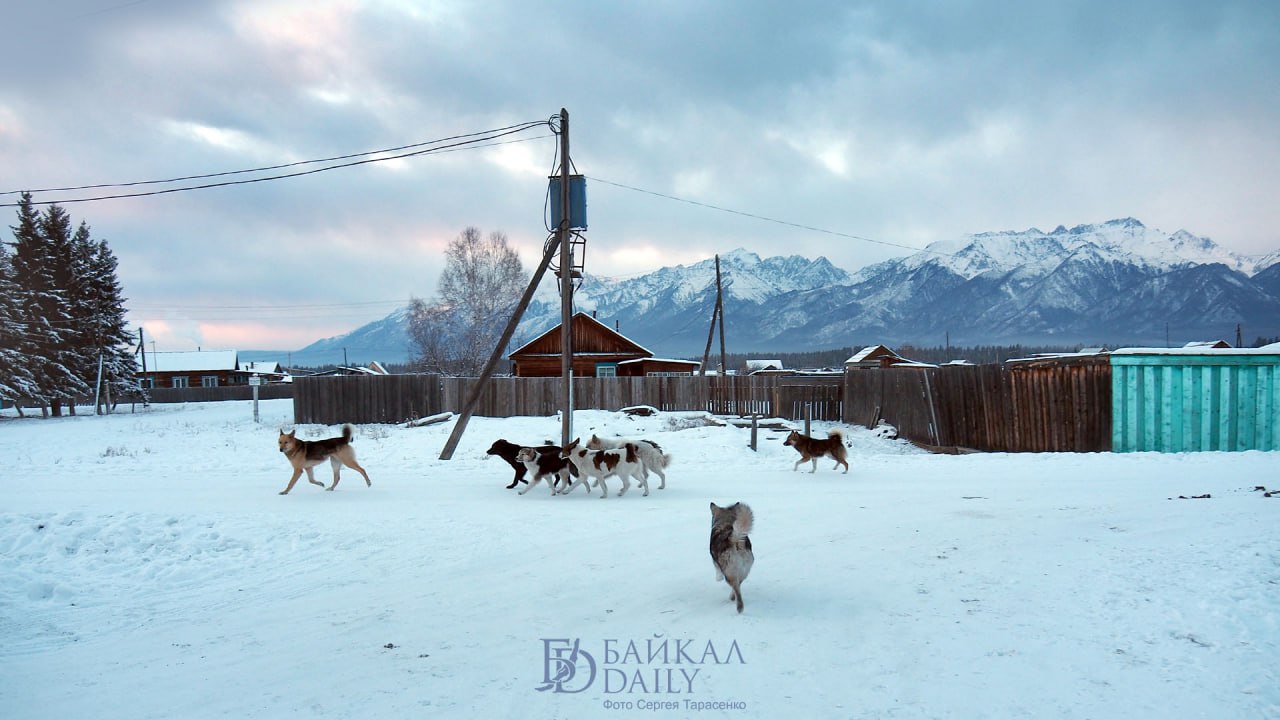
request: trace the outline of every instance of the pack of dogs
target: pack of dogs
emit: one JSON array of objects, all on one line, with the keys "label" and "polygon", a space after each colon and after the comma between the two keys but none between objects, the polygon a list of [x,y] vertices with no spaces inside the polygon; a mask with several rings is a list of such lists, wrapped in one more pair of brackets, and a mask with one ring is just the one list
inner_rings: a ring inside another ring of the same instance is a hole
[{"label": "pack of dogs", "polygon": [[[621,483],[616,496],[625,495],[634,480],[648,497],[650,474],[660,477],[659,490],[666,487],[665,471],[673,458],[655,442],[645,439],[604,438],[594,435],[584,444],[578,438],[563,447],[548,443],[526,446],[498,438],[485,453],[501,458],[515,471],[507,489],[524,484],[517,494],[524,495],[544,480],[554,495],[567,495],[580,485],[591,495],[593,486],[601,490],[601,499],[609,497],[607,479],[617,477]],[[724,507],[710,503],[712,517],[709,548],[718,579],[731,586],[730,600],[741,614],[744,608],[741,586],[752,569],[754,558],[750,535],[755,517],[750,507],[741,501]],[[294,470],[281,496],[288,494],[305,471],[310,483],[331,491],[338,487],[341,467],[349,467],[360,473],[371,488],[369,474],[358,464],[352,444],[353,427],[345,424],[340,436],[318,440],[297,439],[295,431],[279,433],[278,446]],[[801,454],[792,471],[809,461],[812,473],[816,472],[818,460],[827,456],[835,461],[834,469],[850,470],[842,432],[833,429],[826,438],[815,438],[792,430],[783,443]],[[333,482],[327,488],[313,476],[313,468],[327,461],[332,466]]]},{"label": "pack of dogs", "polygon": [[527,485],[517,493],[523,495],[544,479],[554,495],[566,495],[582,485],[590,495],[592,487],[600,488],[602,499],[609,497],[608,479],[616,477],[622,483],[617,495],[622,496],[629,490],[633,481],[641,487],[644,497],[649,495],[649,474],[656,474],[661,480],[659,490],[666,487],[665,471],[672,459],[657,443],[650,440],[631,440],[619,438],[603,438],[593,435],[585,445],[577,438],[564,448],[554,445],[522,446],[504,439],[495,440],[485,454],[501,457],[513,468],[515,474],[507,489],[513,488],[521,482]]}]

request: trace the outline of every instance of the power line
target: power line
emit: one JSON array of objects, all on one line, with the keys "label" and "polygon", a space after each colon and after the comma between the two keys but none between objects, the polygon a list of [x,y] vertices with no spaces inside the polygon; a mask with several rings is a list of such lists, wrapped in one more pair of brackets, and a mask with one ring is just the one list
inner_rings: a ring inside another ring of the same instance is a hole
[{"label": "power line", "polygon": [[875,239],[779,219],[724,207],[636,187],[591,176],[586,176],[592,181],[687,204],[758,220],[815,232],[918,252],[926,252],[939,255],[951,256],[952,254]]},{"label": "power line", "polygon": [[[255,178],[208,183],[149,191],[47,201],[34,201],[33,205],[64,204],[150,196],[180,192],[262,182],[304,176],[332,170],[411,157],[534,140],[544,136],[497,142],[491,142],[547,123],[545,121],[535,121],[482,132],[380,150],[259,168],[189,176],[164,180],[137,181],[125,183],[89,185],[33,191],[3,191],[0,195],[11,195],[23,192],[54,192],[161,184],[253,173],[354,158],[364,159],[302,171]],[[413,148],[421,148],[427,145],[437,146],[383,157],[366,157]],[[0,207],[16,207],[19,203],[0,203]],[[443,145],[438,144],[461,138],[471,138]]]}]

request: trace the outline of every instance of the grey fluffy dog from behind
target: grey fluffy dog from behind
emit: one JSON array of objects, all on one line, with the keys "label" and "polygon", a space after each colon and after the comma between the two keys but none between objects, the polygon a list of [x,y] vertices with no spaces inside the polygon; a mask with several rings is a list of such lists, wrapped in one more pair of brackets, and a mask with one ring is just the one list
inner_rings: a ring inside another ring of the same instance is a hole
[{"label": "grey fluffy dog from behind", "polygon": [[712,522],[710,540],[710,553],[717,570],[718,579],[723,578],[731,587],[730,599],[736,601],[737,612],[742,613],[744,606],[740,584],[747,578],[754,561],[751,541],[748,536],[753,524],[753,513],[749,505],[739,502],[727,507],[721,507],[711,502]]}]

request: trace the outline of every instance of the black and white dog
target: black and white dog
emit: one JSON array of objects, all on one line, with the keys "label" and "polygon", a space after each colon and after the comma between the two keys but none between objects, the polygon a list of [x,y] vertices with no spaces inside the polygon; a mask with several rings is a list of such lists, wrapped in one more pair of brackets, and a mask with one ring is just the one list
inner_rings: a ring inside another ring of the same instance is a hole
[{"label": "black and white dog", "polygon": [[577,475],[577,470],[568,459],[561,457],[560,453],[544,453],[533,447],[521,447],[517,453],[517,460],[523,464],[532,477],[527,486],[519,491],[520,496],[526,493],[539,482],[546,478],[553,496],[559,493],[567,494],[572,487],[571,476]]},{"label": "black and white dog", "polygon": [[[514,470],[515,474],[513,479],[506,489],[514,488],[520,482],[529,483],[524,479],[528,471],[525,464],[517,459],[517,454],[523,446],[508,441],[504,439],[497,439],[485,453],[489,455],[495,455],[506,461]],[[531,448],[541,455],[550,455],[558,457],[561,453],[561,447],[548,444]]]}]

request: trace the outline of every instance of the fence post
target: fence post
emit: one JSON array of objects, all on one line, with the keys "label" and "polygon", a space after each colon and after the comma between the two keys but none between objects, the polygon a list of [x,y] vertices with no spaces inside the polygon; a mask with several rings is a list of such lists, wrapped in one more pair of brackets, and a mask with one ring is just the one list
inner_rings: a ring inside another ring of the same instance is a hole
[{"label": "fence post", "polygon": [[805,402],[804,427],[805,427],[804,434],[808,436],[812,437],[811,427],[812,415],[812,402]]},{"label": "fence post", "polygon": [[758,421],[758,414],[752,413],[752,419],[751,432],[750,447],[753,451],[757,451]]},{"label": "fence post", "polygon": [[924,375],[926,395],[930,414],[930,429],[934,446],[940,445],[940,436],[934,399],[930,381],[928,368],[920,370]]}]

